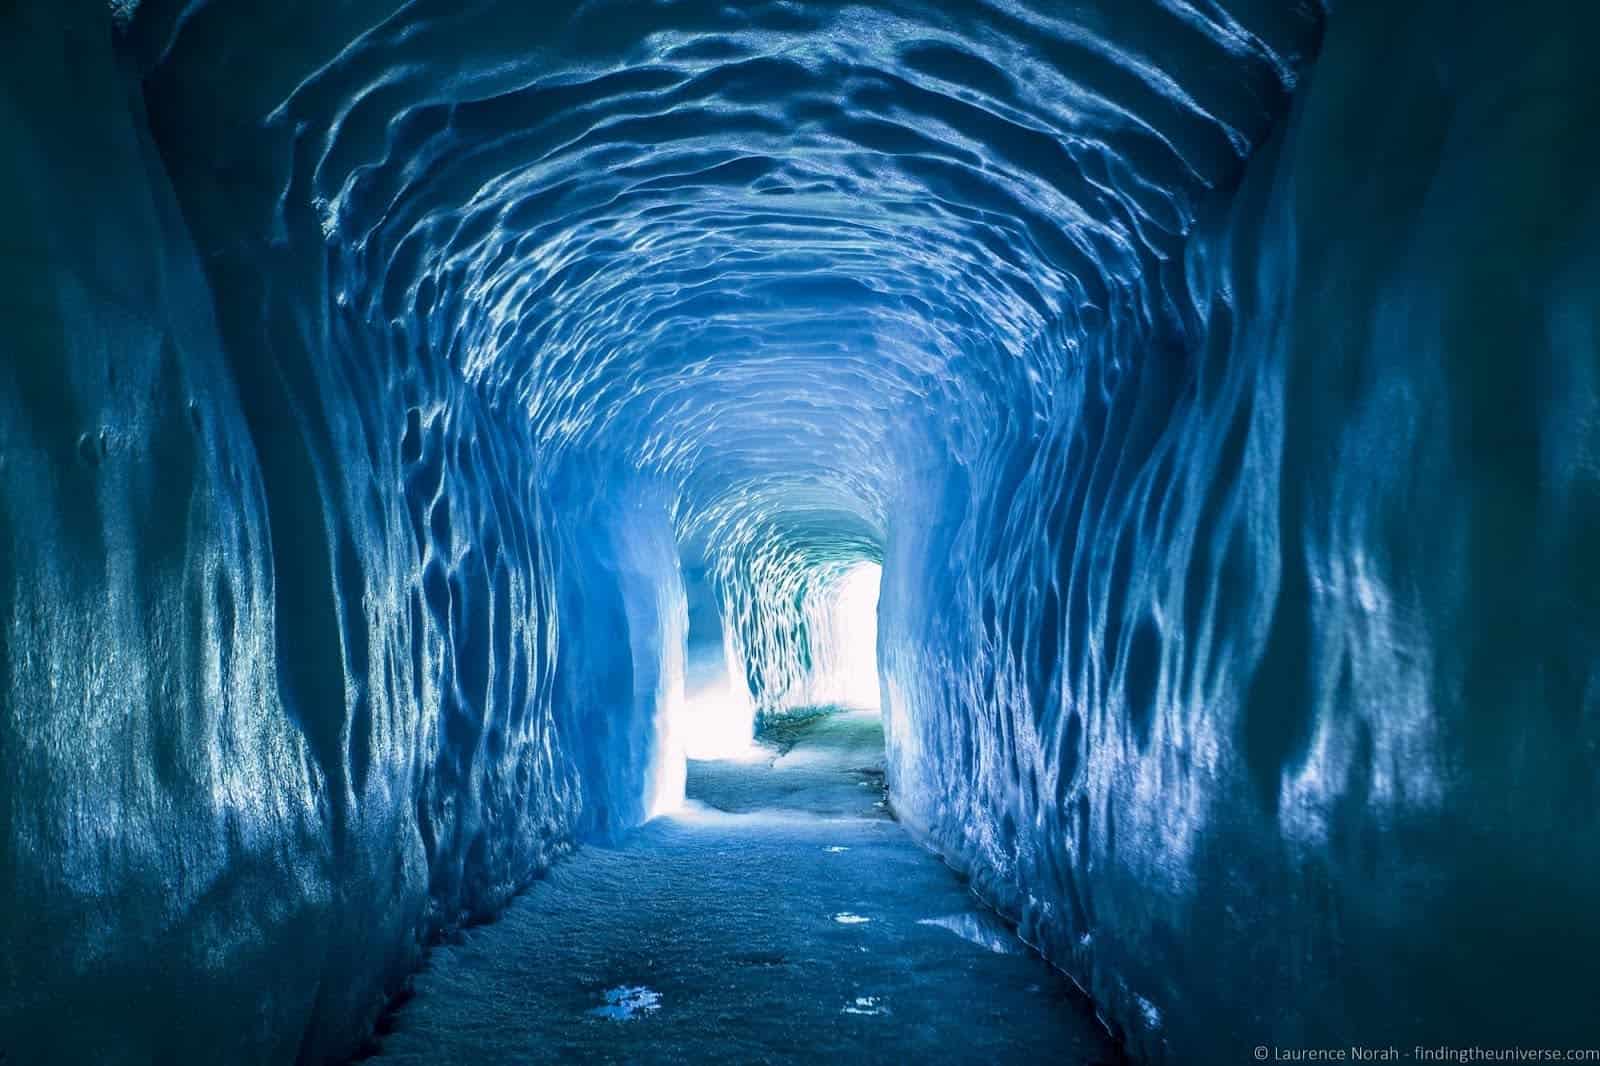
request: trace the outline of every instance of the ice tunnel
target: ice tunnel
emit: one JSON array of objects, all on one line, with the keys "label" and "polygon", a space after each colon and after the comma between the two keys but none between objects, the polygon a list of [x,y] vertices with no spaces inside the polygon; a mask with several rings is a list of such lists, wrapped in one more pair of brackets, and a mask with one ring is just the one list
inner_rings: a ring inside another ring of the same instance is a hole
[{"label": "ice tunnel", "polygon": [[342,0],[17,0],[0,6],[0,337],[0,1062],[343,1062],[433,942],[498,910],[578,844],[632,828],[681,795],[683,755],[705,723],[724,743],[805,701],[881,702],[894,813],[1090,997],[1133,1061],[1227,1064],[1259,1047],[1600,1046],[1592,1004],[1600,935],[1600,272],[1595,4],[1422,0]]}]

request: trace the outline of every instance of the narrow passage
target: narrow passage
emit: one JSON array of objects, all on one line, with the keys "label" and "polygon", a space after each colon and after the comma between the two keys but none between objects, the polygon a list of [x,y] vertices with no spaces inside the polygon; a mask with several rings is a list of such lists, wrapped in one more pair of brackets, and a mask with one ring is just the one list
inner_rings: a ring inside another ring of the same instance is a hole
[{"label": "narrow passage", "polygon": [[786,1063],[1002,1063],[1103,1064],[1121,1061],[1081,995],[978,903],[955,874],[912,840],[888,814],[882,782],[883,734],[877,713],[819,713],[766,735],[748,759],[690,762],[687,808],[636,830],[615,846],[585,846],[519,899],[501,919],[435,951],[412,999],[395,1016],[377,1063],[492,1066],[543,1063],[717,1064]]}]

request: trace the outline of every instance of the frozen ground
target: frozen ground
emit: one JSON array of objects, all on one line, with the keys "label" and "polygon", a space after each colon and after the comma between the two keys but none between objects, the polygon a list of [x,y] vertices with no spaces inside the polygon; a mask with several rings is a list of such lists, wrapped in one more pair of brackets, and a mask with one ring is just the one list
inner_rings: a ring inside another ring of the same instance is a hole
[{"label": "frozen ground", "polygon": [[850,713],[813,718],[745,760],[690,763],[688,810],[649,823],[612,847],[589,846],[559,865],[497,920],[436,951],[416,983],[416,996],[397,1013],[377,1062],[385,1064],[674,1063],[1106,1063],[1120,1061],[1082,997],[979,906],[949,869],[914,843],[883,809],[881,725],[876,714]]}]

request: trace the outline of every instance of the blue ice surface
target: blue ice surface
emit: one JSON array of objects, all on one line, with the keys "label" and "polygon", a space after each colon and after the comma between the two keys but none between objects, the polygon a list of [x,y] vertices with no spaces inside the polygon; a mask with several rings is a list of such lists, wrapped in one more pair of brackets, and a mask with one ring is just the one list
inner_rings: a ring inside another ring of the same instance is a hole
[{"label": "blue ice surface", "polygon": [[[763,740],[763,758],[692,762],[689,773],[690,806],[565,860],[509,907],[503,918],[436,950],[409,1000],[393,1015],[373,1066],[518,1066],[529,1061],[627,1062],[642,1066],[850,1063],[885,1066],[911,1061],[1107,1066],[1120,1060],[1082,993],[1034,953],[998,953],[922,921],[925,917],[982,911],[959,878],[861,794],[856,783],[882,761],[882,722],[876,714],[816,715],[786,735],[787,754]],[[826,852],[822,840],[849,840],[849,852]],[[841,926],[842,913],[862,920]]]},{"label": "blue ice surface", "polygon": [[[276,4],[21,0],[0,12],[0,321],[0,1051],[21,1062],[327,1061],[356,1050],[432,944],[493,916],[581,842],[610,842],[677,803],[693,706],[770,724],[838,685],[838,590],[865,565],[881,566],[876,648],[892,810],[1088,991],[1137,1057],[1230,1062],[1255,1045],[1587,1043],[1600,876],[1597,399],[1594,4],[945,0]],[[723,702],[693,704],[689,678],[712,680]]]},{"label": "blue ice surface", "polygon": [[591,1009],[588,1013],[592,1016],[615,1021],[627,1021],[659,1010],[661,1006],[661,994],[645,986],[619,986],[605,991],[603,1005]]}]

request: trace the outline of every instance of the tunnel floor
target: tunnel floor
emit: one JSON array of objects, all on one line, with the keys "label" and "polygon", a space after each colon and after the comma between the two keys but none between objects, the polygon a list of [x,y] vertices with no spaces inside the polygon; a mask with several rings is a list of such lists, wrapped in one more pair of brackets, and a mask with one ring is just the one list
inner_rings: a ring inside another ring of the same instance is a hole
[{"label": "tunnel floor", "polygon": [[377,1063],[879,1063],[932,1062],[1098,1064],[1122,1061],[1081,995],[979,904],[953,872],[916,844],[887,813],[882,783],[883,729],[876,713],[831,713],[791,726],[743,761],[690,762],[686,809],[643,826],[614,846],[587,846],[562,862],[497,920],[434,952],[412,999],[395,1016]]}]

